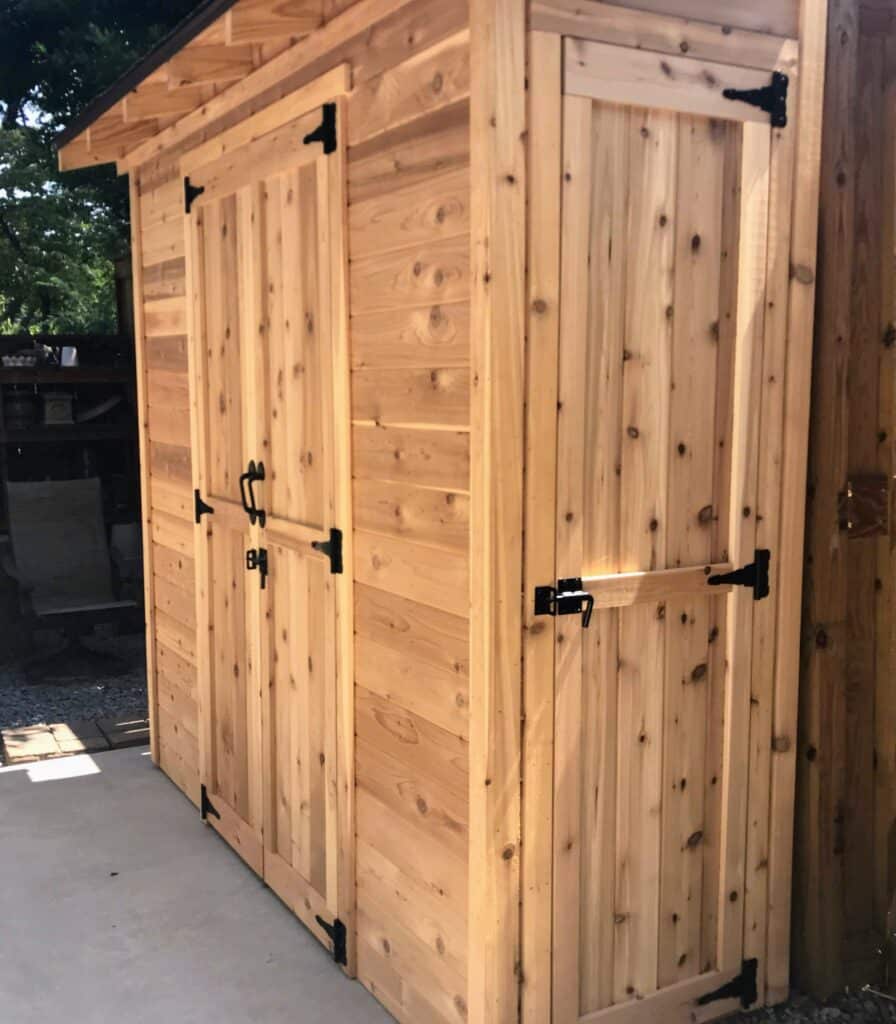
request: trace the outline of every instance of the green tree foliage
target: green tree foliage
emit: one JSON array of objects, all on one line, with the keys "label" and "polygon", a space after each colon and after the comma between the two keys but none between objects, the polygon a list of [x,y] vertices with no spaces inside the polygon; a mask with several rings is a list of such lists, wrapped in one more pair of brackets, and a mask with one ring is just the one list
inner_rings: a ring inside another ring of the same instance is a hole
[{"label": "green tree foliage", "polygon": [[127,190],[125,181],[116,177],[114,166],[59,174],[53,140],[74,116],[196,6],[185,0],[0,0],[0,332],[113,332],[116,327],[112,259],[128,251]]}]

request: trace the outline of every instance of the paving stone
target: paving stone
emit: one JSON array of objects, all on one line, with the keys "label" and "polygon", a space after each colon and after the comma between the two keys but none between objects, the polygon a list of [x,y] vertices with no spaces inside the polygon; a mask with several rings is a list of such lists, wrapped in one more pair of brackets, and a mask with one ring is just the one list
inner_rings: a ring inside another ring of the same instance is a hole
[{"label": "paving stone", "polygon": [[113,749],[132,746],[148,744],[150,736],[148,718],[131,715],[125,715],[112,718],[99,719],[96,724]]},{"label": "paving stone", "polygon": [[50,757],[60,756],[62,752],[49,726],[45,724],[0,730],[0,734],[6,753],[6,760],[8,764],[28,762]]},{"label": "paving stone", "polygon": [[96,722],[88,720],[63,724],[54,724],[49,727],[59,747],[62,752],[68,754],[91,752],[105,750],[110,748],[109,742],[99,728]]}]

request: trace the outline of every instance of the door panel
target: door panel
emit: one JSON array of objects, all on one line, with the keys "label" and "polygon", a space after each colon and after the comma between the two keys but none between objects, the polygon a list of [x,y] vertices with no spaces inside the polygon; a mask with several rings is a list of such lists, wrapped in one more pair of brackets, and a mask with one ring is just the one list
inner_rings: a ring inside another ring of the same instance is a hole
[{"label": "door panel", "polygon": [[[335,301],[343,240],[330,234],[342,230],[343,161],[301,141],[322,120],[319,110],[189,173],[192,186],[204,190],[193,203],[190,254],[196,362],[195,394],[199,489],[214,511],[203,520],[197,554],[202,652],[200,659],[203,782],[214,810],[208,818],[320,939],[329,944],[326,928],[339,912],[337,881],[337,590],[328,553],[313,546],[328,543],[336,523],[335,361],[340,358]],[[260,514],[254,523],[241,503],[240,480],[251,460],[265,471],[250,491]],[[253,549],[264,554],[266,571],[247,571],[246,554]]]},{"label": "door panel", "polygon": [[[771,124],[721,97],[718,79],[697,98],[687,93],[708,88],[694,61],[664,94],[661,76],[633,74],[659,58],[634,54],[610,75],[602,46],[567,40],[563,128],[563,164],[557,438],[556,578],[580,580],[596,606],[588,629],[577,615],[555,619],[554,852],[553,999],[555,1024],[593,1020],[708,1020],[736,1008],[730,997],[698,1008],[696,1001],[740,973],[744,953],[743,918],[753,593],[742,587],[708,585],[709,578],[754,561],[758,428],[753,411],[762,381]],[[768,81],[769,74],[729,67],[725,82]]]},{"label": "door panel", "polygon": [[240,285],[243,240],[240,230],[238,196],[229,195],[196,210],[188,225],[192,302],[194,414],[197,488],[214,511],[197,526],[196,564],[197,580],[197,656],[201,697],[200,730],[201,779],[215,812],[206,818],[257,871],[263,871],[262,844],[261,711],[254,665],[257,644],[251,594],[247,586],[246,551],[255,546],[256,529],[251,525],[240,500],[240,478],[248,461],[250,422],[247,415],[245,380],[251,354],[247,327],[248,297]]}]

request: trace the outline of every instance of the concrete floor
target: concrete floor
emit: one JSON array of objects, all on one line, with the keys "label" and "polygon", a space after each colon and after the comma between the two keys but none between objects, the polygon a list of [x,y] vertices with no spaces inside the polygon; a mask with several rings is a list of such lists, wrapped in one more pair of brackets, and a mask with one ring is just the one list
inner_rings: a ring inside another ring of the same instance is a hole
[{"label": "concrete floor", "polygon": [[79,1024],[147,1024],[170,1020],[179,1024],[334,1024],[387,1024],[391,1019],[360,985],[345,978],[326,952],[212,830],[201,825],[196,810],[152,764],[143,747],[0,768],[0,1020],[25,1024],[61,1019]]}]

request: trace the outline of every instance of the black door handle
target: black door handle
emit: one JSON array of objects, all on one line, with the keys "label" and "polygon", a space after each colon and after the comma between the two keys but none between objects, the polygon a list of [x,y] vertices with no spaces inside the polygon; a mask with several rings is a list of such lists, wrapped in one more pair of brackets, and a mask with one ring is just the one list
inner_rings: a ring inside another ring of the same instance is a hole
[{"label": "black door handle", "polygon": [[246,483],[249,479],[253,463],[250,463],[248,471],[241,474],[239,478],[241,501],[243,509],[250,518],[250,522],[254,522],[252,509],[248,501],[246,491]]},{"label": "black door handle", "polygon": [[265,468],[263,462],[260,462],[256,465],[254,461],[250,461],[248,468],[249,472],[248,477],[248,488],[251,508],[250,515],[250,522],[254,525],[256,521],[264,528],[266,521],[266,512],[257,506],[253,486],[256,481],[265,481]]},{"label": "black door handle", "polygon": [[257,521],[264,528],[266,521],[266,511],[257,507],[253,486],[255,481],[265,481],[265,470],[263,462],[256,464],[253,459],[248,464],[247,471],[240,476],[240,487],[242,504],[253,526]]}]

